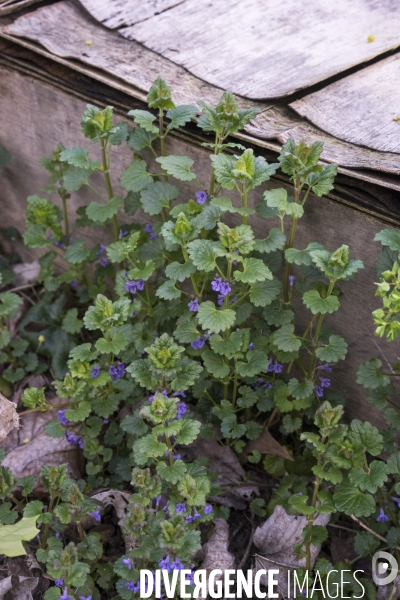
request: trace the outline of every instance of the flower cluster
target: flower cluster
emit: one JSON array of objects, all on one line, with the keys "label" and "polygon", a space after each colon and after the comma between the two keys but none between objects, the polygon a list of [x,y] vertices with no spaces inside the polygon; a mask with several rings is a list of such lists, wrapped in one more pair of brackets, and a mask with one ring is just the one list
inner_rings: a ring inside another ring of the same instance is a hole
[{"label": "flower cluster", "polygon": [[211,283],[211,286],[213,290],[219,292],[222,297],[224,297],[230,293],[231,292],[231,288],[230,284],[226,281],[222,280],[222,278],[218,276],[217,275]]},{"label": "flower cluster", "polygon": [[132,280],[125,283],[125,290],[134,295],[135,294],[139,291],[143,291],[145,284],[144,280],[140,280],[136,281]]},{"label": "flower cluster", "polygon": [[109,372],[111,376],[112,381],[116,381],[124,377],[125,373],[125,364],[119,361],[118,360],[117,365],[113,365],[109,367]]}]

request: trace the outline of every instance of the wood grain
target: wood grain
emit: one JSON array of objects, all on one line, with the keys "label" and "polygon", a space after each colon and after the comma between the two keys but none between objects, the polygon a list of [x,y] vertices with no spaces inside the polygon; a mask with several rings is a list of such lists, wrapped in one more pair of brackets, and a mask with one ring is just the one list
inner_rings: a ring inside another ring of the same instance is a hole
[{"label": "wood grain", "polygon": [[3,16],[11,14],[24,8],[28,8],[30,6],[39,2],[41,0],[16,0],[11,4],[8,2],[0,3],[0,16]]},{"label": "wood grain", "polygon": [[159,14],[171,8],[185,0],[141,0],[138,2],[134,0],[130,2],[126,0],[79,0],[85,9],[93,15],[100,22],[107,27],[112,29],[137,23]]},{"label": "wood grain", "polygon": [[400,55],[396,54],[377,63],[340,80],[289,105],[302,116],[307,118],[314,124],[325,131],[343,140],[385,152],[400,153],[400,122],[394,121],[395,117],[400,116],[400,99],[397,82],[400,76]]},{"label": "wood grain", "polygon": [[[400,6],[397,0],[314,0],[303,1],[295,0],[220,0],[212,2],[208,0],[186,0],[173,8],[146,20],[120,29],[121,34],[140,43],[175,62],[209,83],[249,98],[260,99],[282,97],[326,79],[400,45]],[[112,14],[112,2],[92,0],[91,14],[96,18],[99,3],[102,13],[107,3]],[[370,34],[375,34],[375,42],[369,43],[367,39]]]},{"label": "wood grain", "polygon": [[[277,139],[284,144],[291,137],[298,143],[302,140],[309,144],[317,140],[324,142],[324,147],[321,157],[324,161],[336,163],[342,166],[360,169],[370,169],[400,175],[400,158],[397,153],[380,152],[346,142],[330,135],[298,117],[295,113],[285,107],[274,107],[261,113],[245,128],[247,132],[259,138]],[[400,125],[397,124],[398,128],[400,133]]]},{"label": "wood grain", "polygon": [[[156,78],[161,74],[174,91],[174,99],[177,104],[192,103],[202,99],[213,104],[218,102],[223,91],[202,81],[177,65],[136,43],[125,39],[116,33],[107,30],[93,22],[83,11],[71,2],[66,0],[42,8],[23,16],[4,28],[5,34],[29,39],[39,43],[54,55],[64,58],[70,58],[110,74],[128,84],[147,92]],[[244,99],[239,102],[243,106],[255,105],[254,103]],[[271,104],[262,103],[261,107],[266,108]],[[85,44],[88,40],[92,44]]]}]

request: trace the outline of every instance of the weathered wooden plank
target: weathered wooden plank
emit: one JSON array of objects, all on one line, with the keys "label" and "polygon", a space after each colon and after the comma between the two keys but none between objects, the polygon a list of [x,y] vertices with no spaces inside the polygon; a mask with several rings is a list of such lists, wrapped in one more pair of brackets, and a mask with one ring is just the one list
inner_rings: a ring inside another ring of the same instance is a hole
[{"label": "weathered wooden plank", "polygon": [[0,2],[0,16],[11,14],[24,8],[28,8],[30,6],[39,2],[41,0],[5,0],[4,2]]},{"label": "weathered wooden plank", "polygon": [[400,54],[396,54],[355,73],[299,100],[293,102],[290,106],[302,116],[307,118],[313,123],[325,131],[343,140],[385,152],[400,153],[400,123],[394,120],[400,114],[399,95],[397,83],[400,76]]},{"label": "weathered wooden plank", "polygon": [[[275,138],[284,143],[291,137],[298,143],[302,140],[309,144],[317,140],[324,142],[324,147],[321,158],[328,162],[333,162],[346,167],[361,169],[370,169],[400,175],[400,158],[397,153],[380,152],[346,142],[331,135],[309,123],[299,118],[291,111],[285,107],[274,107],[260,113],[245,130],[256,137],[267,139]],[[400,135],[400,125],[398,126]]]},{"label": "weathered wooden plank", "polygon": [[[400,45],[400,6],[397,0],[310,0],[306,1],[292,0],[220,0],[216,3],[205,0],[186,0],[173,8],[139,23],[119,29],[121,34],[142,44],[181,65],[197,76],[212,84],[253,99],[282,97],[321,81]],[[98,0],[92,0],[91,14],[96,18]],[[367,39],[370,34],[375,34],[375,42],[369,43]],[[108,1],[110,15],[112,11],[112,3]],[[108,4],[105,0],[99,4]]]},{"label": "weathered wooden plank", "polygon": [[80,0],[81,4],[99,21],[104,25],[112,29],[124,26],[132,25],[136,23],[147,19],[173,7],[185,0],[140,0],[140,2],[121,0]]},{"label": "weathered wooden plank", "polygon": [[[223,91],[202,81],[167,59],[145,48],[139,44],[125,39],[118,34],[107,30],[93,22],[85,15],[84,11],[67,0],[39,9],[21,17],[3,29],[6,34],[29,39],[39,43],[54,55],[65,58],[71,58],[110,74],[128,84],[147,92],[155,79],[161,74],[174,91],[174,98],[177,103],[194,103],[201,98],[213,104],[218,102]],[[254,103],[244,99],[239,102],[244,106],[254,105]],[[267,108],[270,104],[262,103],[261,108]]]}]

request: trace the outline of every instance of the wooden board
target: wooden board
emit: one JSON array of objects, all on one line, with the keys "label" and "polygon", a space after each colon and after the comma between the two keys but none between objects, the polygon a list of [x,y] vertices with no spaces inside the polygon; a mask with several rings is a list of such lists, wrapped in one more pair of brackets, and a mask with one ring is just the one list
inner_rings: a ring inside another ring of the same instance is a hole
[{"label": "wooden board", "polygon": [[184,1],[184,0],[124,0],[81,0],[81,4],[100,22],[107,27],[112,29],[137,23],[159,14],[171,8]]},{"label": "wooden board", "polygon": [[[273,107],[259,115],[246,127],[246,131],[256,137],[269,139],[274,138],[283,143],[292,137],[297,144],[302,140],[309,144],[317,140],[324,142],[324,147],[321,158],[328,162],[333,162],[343,166],[352,168],[377,170],[400,175],[400,157],[396,154],[376,151],[349,143],[332,136],[311,124],[301,119],[287,107]],[[400,135],[400,125],[398,125]]]},{"label": "wooden board", "polygon": [[400,54],[396,54],[340,80],[320,90],[290,104],[293,109],[323,130],[343,140],[385,152],[400,153],[400,122],[394,120],[400,113],[400,98],[398,86],[400,75]]},{"label": "wooden board", "polygon": [[[218,102],[223,91],[200,80],[172,62],[134,42],[125,39],[116,33],[107,30],[93,22],[83,10],[66,0],[39,9],[21,17],[3,29],[6,34],[29,39],[39,43],[54,55],[61,57],[74,59],[110,74],[128,84],[147,92],[155,79],[161,74],[173,90],[173,96],[176,104],[193,103],[201,99],[214,104]],[[242,100],[241,106],[255,105],[253,101]],[[264,103],[261,107],[266,108],[270,105]]]},{"label": "wooden board", "polygon": [[20,10],[28,7],[39,2],[41,0],[4,0],[2,3],[0,0],[0,16],[8,15]]},{"label": "wooden board", "polygon": [[[231,0],[187,0],[168,10],[133,25],[129,25],[130,11],[136,0],[126,0],[127,25],[119,30],[121,34],[140,43],[175,62],[209,83],[249,98],[260,99],[282,97],[326,79],[400,45],[400,5],[397,0],[312,0]],[[104,22],[104,12],[107,6],[111,20],[114,3],[109,0],[82,0],[94,17]],[[368,37],[375,34],[375,41],[369,44]]]}]

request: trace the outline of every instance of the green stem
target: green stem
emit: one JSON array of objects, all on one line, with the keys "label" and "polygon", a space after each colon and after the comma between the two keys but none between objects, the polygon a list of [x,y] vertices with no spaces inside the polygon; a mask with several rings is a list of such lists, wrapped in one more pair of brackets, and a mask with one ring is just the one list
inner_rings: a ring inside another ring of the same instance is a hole
[{"label": "green stem", "polygon": [[[215,177],[215,173],[213,167],[212,170],[211,177],[210,181],[209,192],[210,195],[214,195]],[[215,155],[218,155],[219,153],[218,145],[219,141],[219,137],[217,133],[216,132],[215,139],[215,147],[214,149]]]},{"label": "green stem", "polygon": [[[311,505],[314,509],[313,514],[307,517],[307,529],[310,533],[314,522],[314,521],[317,498],[321,481],[320,477],[316,475],[314,488]],[[311,542],[309,539],[306,543],[306,567],[307,571],[311,571]],[[323,457],[322,453],[319,453],[318,458],[317,466],[320,467],[322,466],[322,461]],[[321,443],[325,443],[325,437],[321,437]]]},{"label": "green stem", "polygon": [[[47,544],[47,540],[49,531],[49,523],[46,523],[44,529],[42,538],[41,543],[41,549],[45,549]],[[48,509],[47,513],[52,513],[54,504],[55,496],[51,495]]]},{"label": "green stem", "polygon": [[145,283],[145,291],[147,300],[148,308],[148,312],[150,319],[152,329],[153,327],[154,329],[153,315],[153,311],[150,294],[148,282],[147,280]]},{"label": "green stem", "polygon": [[[114,196],[113,192],[112,185],[109,173],[109,164],[107,160],[106,150],[106,146],[107,142],[102,137],[101,142],[103,169],[107,190],[109,200],[111,200]],[[112,218],[114,237],[115,241],[118,241],[119,237],[119,229],[117,217],[115,214]]]},{"label": "green stem", "polygon": [[[320,314],[317,325],[314,338],[313,339],[313,348],[310,359],[308,373],[308,378],[310,379],[312,375],[314,369],[315,363],[315,354],[317,347],[321,329],[325,314]],[[326,298],[327,298],[331,295],[335,285],[336,280],[331,280],[327,291]]]},{"label": "green stem", "polygon": [[22,510],[24,509],[24,505],[16,498],[15,497],[14,495],[10,494],[8,496],[12,501],[13,502]]},{"label": "green stem", "polygon": [[[191,274],[190,277],[194,293],[195,293],[196,297],[199,297],[200,293],[197,284],[196,280],[193,274]],[[182,253],[185,260],[186,262],[189,258],[187,250],[186,245],[187,244],[182,244],[181,249],[182,247]]]},{"label": "green stem", "polygon": [[[289,280],[291,265],[289,262],[286,262],[284,272],[284,279],[283,283],[284,285],[283,293],[284,297],[284,301],[286,304],[290,302],[289,293]],[[290,230],[289,239],[285,249],[293,248],[296,231],[297,224],[297,220],[294,216],[291,219],[291,226]],[[300,189],[298,179],[294,179],[294,201],[297,205],[299,203]]]}]

